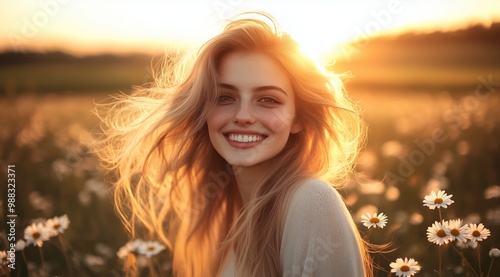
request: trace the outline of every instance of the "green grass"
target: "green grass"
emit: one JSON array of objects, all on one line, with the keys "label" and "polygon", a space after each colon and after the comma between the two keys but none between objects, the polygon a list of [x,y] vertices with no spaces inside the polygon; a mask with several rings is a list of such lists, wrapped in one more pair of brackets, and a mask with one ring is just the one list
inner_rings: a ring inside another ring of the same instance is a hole
[{"label": "green grass", "polygon": [[101,65],[89,64],[55,64],[15,65],[4,67],[0,67],[0,92],[55,92],[78,91],[111,91],[122,90],[129,91],[133,85],[141,85],[151,79],[147,66],[143,64],[105,64]]},{"label": "green grass", "polygon": [[[139,64],[107,64],[99,65],[87,64],[81,65],[63,64],[38,65],[14,65],[6,67],[0,67],[0,93],[51,92],[113,91],[130,91],[134,85],[141,85],[151,80],[149,65]],[[397,88],[401,90],[405,88],[413,89],[418,88],[422,89],[445,90],[455,91],[460,90],[474,89],[477,84],[479,76],[486,77],[492,73],[493,79],[500,79],[500,67],[480,68],[412,66],[396,66],[392,65],[382,66],[378,64],[367,63],[363,66],[355,65],[347,69],[352,73],[353,78],[348,81],[348,85],[365,88],[379,88],[383,90],[390,88]]]}]

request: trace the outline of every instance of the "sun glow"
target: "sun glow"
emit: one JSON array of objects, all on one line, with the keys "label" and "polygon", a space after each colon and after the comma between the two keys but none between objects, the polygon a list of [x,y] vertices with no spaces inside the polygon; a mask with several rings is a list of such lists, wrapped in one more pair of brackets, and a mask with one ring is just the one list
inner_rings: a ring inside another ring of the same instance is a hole
[{"label": "sun glow", "polygon": [[334,45],[342,43],[341,39],[336,41],[335,39],[317,38],[313,36],[305,34],[301,34],[303,35],[293,36],[295,40],[299,43],[302,51],[309,57],[319,64],[322,64],[325,60],[327,54],[332,51]]},{"label": "sun glow", "polygon": [[299,42],[305,53],[317,60],[336,45],[357,39],[365,39],[383,33],[405,32],[411,30],[423,31],[436,30],[447,30],[461,28],[469,24],[489,24],[500,20],[500,1],[486,0],[481,2],[464,0],[422,1],[391,0],[355,1],[329,1],[311,0],[306,3],[299,1],[230,0],[166,1],[131,1],[115,0],[101,1],[93,0],[81,1],[59,0],[29,0],[23,1],[5,0],[0,5],[0,9],[10,11],[0,18],[0,50],[63,50],[78,54],[91,54],[97,52],[119,52],[136,51],[149,52],[163,50],[168,43],[174,41],[202,43],[217,33],[226,20],[237,14],[250,11],[264,11],[275,17],[283,29]]},{"label": "sun glow", "polygon": [[[319,62],[328,51],[331,51],[333,45],[339,44],[350,39],[351,35],[351,28],[341,28],[338,22],[349,22],[348,15],[355,10],[347,5],[338,4],[339,8],[335,9],[317,8],[314,13],[302,14],[303,7],[299,6],[288,6],[288,13],[277,13],[276,18],[284,31],[291,35],[299,44],[304,53],[314,60]],[[346,13],[340,13],[340,10],[344,10]],[[334,18],[334,20],[329,20],[329,18]]]}]

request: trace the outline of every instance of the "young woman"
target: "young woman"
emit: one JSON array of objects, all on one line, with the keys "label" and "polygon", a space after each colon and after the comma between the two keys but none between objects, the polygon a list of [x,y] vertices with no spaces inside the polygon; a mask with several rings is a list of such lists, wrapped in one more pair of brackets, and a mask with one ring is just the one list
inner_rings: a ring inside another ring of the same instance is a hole
[{"label": "young woman", "polygon": [[192,63],[177,63],[175,67],[168,67],[152,88],[138,88],[133,95],[119,97],[104,120],[104,136],[95,149],[106,169],[114,173],[115,205],[132,236],[138,237],[151,236],[161,239],[171,250],[174,276],[370,276],[370,261],[356,227],[340,196],[332,186],[341,186],[350,175],[365,133],[358,111],[346,95],[339,78],[325,72],[301,52],[299,46],[285,33],[278,30],[275,24],[253,19],[240,19],[229,23],[223,32],[203,45]]}]

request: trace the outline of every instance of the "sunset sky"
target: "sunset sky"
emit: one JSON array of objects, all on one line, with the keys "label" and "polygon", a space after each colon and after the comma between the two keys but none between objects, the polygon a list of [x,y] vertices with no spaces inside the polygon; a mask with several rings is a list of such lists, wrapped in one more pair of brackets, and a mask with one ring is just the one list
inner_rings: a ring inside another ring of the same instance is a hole
[{"label": "sunset sky", "polygon": [[436,30],[453,30],[479,23],[487,25],[500,20],[500,0],[465,0],[421,1],[387,0],[329,1],[325,0],[299,1],[233,0],[154,1],[108,0],[104,1],[92,0],[2,0],[0,4],[0,50],[12,50],[17,51],[36,50],[40,51],[61,50],[81,55],[109,52],[116,53],[139,52],[157,52],[173,41],[180,43],[203,42],[218,32],[226,19],[244,11],[259,10],[267,12],[274,16],[285,30],[293,36],[310,54],[317,54],[334,45],[357,38],[385,33],[398,33],[408,31],[426,32]]}]

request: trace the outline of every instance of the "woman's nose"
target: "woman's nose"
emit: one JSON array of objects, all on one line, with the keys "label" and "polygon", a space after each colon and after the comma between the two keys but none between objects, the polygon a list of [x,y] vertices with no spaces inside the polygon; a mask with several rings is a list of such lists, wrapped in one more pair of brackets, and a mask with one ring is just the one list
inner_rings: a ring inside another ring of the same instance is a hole
[{"label": "woman's nose", "polygon": [[248,103],[241,103],[239,106],[234,118],[235,123],[240,124],[251,124],[255,122],[255,120],[254,113],[250,104]]}]

